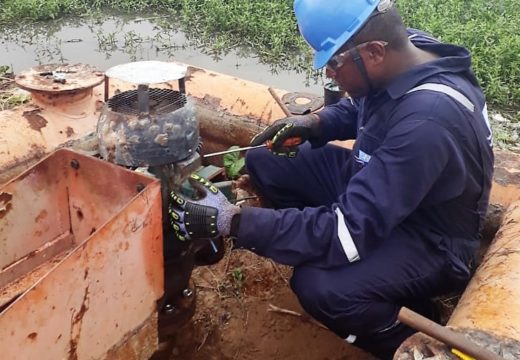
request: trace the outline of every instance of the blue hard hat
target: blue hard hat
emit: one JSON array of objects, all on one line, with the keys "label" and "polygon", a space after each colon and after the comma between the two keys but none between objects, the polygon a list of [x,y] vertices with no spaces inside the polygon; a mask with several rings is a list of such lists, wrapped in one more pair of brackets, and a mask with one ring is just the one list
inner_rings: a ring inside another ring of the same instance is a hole
[{"label": "blue hard hat", "polygon": [[294,9],[300,32],[306,41],[315,50],[313,67],[319,69],[325,66],[330,59],[364,24],[378,5],[381,0],[294,0]]}]

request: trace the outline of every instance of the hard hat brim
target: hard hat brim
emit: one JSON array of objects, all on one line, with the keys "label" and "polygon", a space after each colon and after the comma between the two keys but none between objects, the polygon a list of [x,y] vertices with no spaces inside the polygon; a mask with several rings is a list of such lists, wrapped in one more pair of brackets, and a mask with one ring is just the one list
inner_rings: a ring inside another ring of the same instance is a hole
[{"label": "hard hat brim", "polygon": [[326,66],[326,65],[330,59],[334,54],[332,51],[335,49],[331,49],[327,51],[321,51],[315,52],[314,56],[313,67],[316,70],[322,69],[322,68]]}]

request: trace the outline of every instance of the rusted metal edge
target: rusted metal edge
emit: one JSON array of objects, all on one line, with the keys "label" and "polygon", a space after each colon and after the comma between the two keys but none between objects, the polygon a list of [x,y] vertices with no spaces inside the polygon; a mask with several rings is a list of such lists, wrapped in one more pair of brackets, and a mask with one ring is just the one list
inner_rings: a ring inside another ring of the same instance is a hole
[{"label": "rusted metal edge", "polygon": [[118,343],[108,350],[106,356],[98,360],[129,360],[127,359],[141,360],[150,359],[156,351],[159,345],[158,333],[157,329],[158,325],[158,315],[155,311],[143,324],[130,332]]}]

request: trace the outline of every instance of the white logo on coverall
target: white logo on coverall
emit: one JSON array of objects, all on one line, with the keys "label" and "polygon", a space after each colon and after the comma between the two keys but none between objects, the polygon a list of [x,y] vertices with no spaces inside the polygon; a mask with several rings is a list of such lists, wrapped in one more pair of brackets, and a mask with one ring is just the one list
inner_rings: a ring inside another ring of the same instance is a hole
[{"label": "white logo on coverall", "polygon": [[361,150],[359,150],[359,154],[356,156],[355,157],[356,162],[364,166],[365,165],[370,161],[371,157],[371,155],[367,154]]}]

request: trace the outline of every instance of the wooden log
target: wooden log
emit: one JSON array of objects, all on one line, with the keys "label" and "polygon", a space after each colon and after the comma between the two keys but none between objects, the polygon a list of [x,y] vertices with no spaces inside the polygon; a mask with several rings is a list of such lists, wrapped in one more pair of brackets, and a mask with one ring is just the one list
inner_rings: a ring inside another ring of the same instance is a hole
[{"label": "wooden log", "polygon": [[[200,133],[202,140],[202,148],[201,155],[225,150],[234,145],[242,146],[248,146],[253,136],[260,132],[267,125],[256,119],[243,116],[232,115],[223,111],[219,111],[210,105],[202,102],[197,103],[197,114],[200,125]],[[222,156],[218,156],[206,159],[207,162],[214,165],[222,166]]]}]

